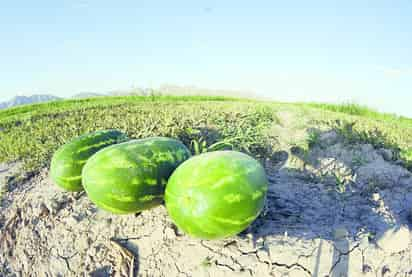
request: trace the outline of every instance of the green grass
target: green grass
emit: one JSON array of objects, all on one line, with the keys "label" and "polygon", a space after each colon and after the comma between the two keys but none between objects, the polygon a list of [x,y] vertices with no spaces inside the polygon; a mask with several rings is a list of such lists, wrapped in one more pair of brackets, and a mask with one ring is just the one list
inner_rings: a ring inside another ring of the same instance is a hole
[{"label": "green grass", "polygon": [[380,113],[367,107],[351,103],[339,105],[327,104],[310,103],[308,104],[299,104],[306,107],[310,107],[327,112],[328,111],[334,112],[321,115],[330,127],[335,129],[346,138],[348,143],[357,143],[359,142],[372,144],[376,148],[386,148],[395,151],[395,156],[403,161],[406,167],[412,170],[412,119],[405,117],[392,114]]},{"label": "green grass", "polygon": [[19,160],[23,161],[27,171],[35,171],[43,167],[48,166],[53,152],[61,145],[81,134],[101,129],[119,129],[126,133],[132,138],[140,138],[154,136],[167,136],[181,139],[189,146],[193,139],[203,139],[209,146],[226,139],[231,139],[233,149],[238,149],[259,156],[265,155],[265,150],[260,147],[266,143],[263,129],[270,124],[272,114],[265,104],[235,100],[231,98],[219,97],[175,97],[169,96],[153,97],[104,97],[82,100],[73,100],[26,106],[3,111],[0,116],[0,162],[5,162]]},{"label": "green grass", "polygon": [[412,125],[412,119],[405,117],[387,113],[381,113],[371,108],[366,106],[353,103],[334,104],[314,103],[306,103],[305,105],[311,107],[340,113],[344,113],[349,115],[360,116],[365,117],[371,119],[382,120],[390,122],[395,122],[398,124]]},{"label": "green grass", "polygon": [[26,105],[14,107],[0,111],[0,122],[11,120],[22,119],[32,116],[46,114],[57,111],[76,109],[80,107],[82,108],[103,107],[109,107],[115,105],[130,103],[147,102],[164,102],[187,101],[185,102],[194,101],[244,101],[244,99],[233,98],[220,96],[178,96],[160,95],[158,96],[124,96],[102,97],[97,97],[81,99],[73,99],[61,101],[54,101],[43,103]]},{"label": "green grass", "polygon": [[[61,145],[81,134],[101,129],[118,129],[126,133],[132,138],[140,138],[152,136],[167,136],[181,139],[195,154],[223,148],[237,149],[260,158],[270,157],[277,149],[279,135],[272,130],[274,125],[291,129],[296,128],[307,129],[311,128],[334,129],[343,135],[348,143],[370,143],[376,147],[391,148],[408,166],[412,164],[412,120],[392,115],[382,114],[367,108],[353,104],[338,105],[320,104],[287,104],[255,101],[224,97],[194,96],[190,97],[168,96],[126,96],[124,97],[101,97],[77,100],[69,100],[23,106],[0,111],[0,162],[23,161],[27,171],[35,172],[44,167],[48,166],[53,152]],[[307,144],[314,145],[318,144],[320,133],[308,133]],[[281,112],[290,113],[295,120],[293,126],[278,117]],[[293,141],[294,138],[289,136],[287,140]]]},{"label": "green grass", "polygon": [[360,105],[355,103],[344,103],[339,105],[333,104],[313,103],[309,103],[311,104],[307,104],[307,105],[318,108],[332,111],[337,112],[346,113],[346,114],[362,116],[373,117],[381,116],[382,114],[379,113],[373,109],[369,108],[370,107]]}]

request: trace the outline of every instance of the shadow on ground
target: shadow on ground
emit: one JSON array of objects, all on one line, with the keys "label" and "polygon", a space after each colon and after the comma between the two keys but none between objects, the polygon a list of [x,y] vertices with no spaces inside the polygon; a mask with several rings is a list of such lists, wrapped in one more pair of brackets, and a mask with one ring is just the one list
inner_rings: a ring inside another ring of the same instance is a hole
[{"label": "shadow on ground", "polygon": [[[390,150],[374,148],[371,144],[349,141],[340,135],[338,130],[319,131],[314,129],[309,131],[317,135],[309,135],[308,149],[296,146],[287,151],[276,152],[266,166],[270,185],[268,191],[266,207],[264,211],[251,227],[240,235],[241,237],[251,233],[256,243],[261,239],[274,236],[302,240],[323,239],[332,242],[334,247],[330,276],[349,276],[349,254],[354,244],[366,237],[369,243],[376,243],[386,231],[396,226],[408,224],[408,217],[412,202],[412,178],[410,172],[402,167]],[[317,262],[312,272],[312,276],[318,276],[320,260],[322,255],[322,240],[320,240],[317,250]]]}]

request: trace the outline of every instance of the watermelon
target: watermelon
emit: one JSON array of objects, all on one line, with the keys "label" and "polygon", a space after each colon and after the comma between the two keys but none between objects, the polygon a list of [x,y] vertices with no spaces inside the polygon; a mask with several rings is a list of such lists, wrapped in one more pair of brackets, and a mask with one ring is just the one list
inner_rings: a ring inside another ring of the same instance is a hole
[{"label": "watermelon", "polygon": [[183,162],[190,157],[190,153],[184,144],[174,139],[161,137],[151,138],[134,140],[111,146],[100,151],[90,158],[83,169],[82,175],[83,185],[88,196],[98,207],[116,214],[122,214],[138,212],[162,204],[166,182],[174,170]]},{"label": "watermelon", "polygon": [[110,145],[125,141],[128,137],[123,133],[116,130],[103,130],[86,134],[78,137],[60,147],[54,154],[51,161],[50,172],[50,176],[54,183],[65,190],[72,191],[79,191],[83,190],[81,179],[81,175],[82,169],[88,159],[95,153],[101,149]]},{"label": "watermelon", "polygon": [[242,231],[254,221],[260,213],[264,205],[268,184],[264,169],[259,162],[246,154],[234,151],[216,151],[202,154],[189,159],[177,168],[170,178],[165,190],[165,205],[170,216],[176,225],[186,233],[194,237],[205,239],[219,239],[229,237]]}]

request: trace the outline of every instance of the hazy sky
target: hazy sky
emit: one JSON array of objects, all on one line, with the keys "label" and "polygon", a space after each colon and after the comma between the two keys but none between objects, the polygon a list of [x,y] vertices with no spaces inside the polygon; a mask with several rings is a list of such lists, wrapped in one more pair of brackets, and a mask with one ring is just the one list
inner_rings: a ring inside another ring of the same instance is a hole
[{"label": "hazy sky", "polygon": [[102,92],[117,89],[126,89],[133,86],[156,87],[164,83],[214,88],[252,90],[281,101],[330,101],[335,102],[354,101],[387,111],[412,116],[412,6],[412,1],[178,1],[110,1],[100,0],[44,1],[0,1],[0,102],[18,94],[49,93],[66,97],[84,91]]}]

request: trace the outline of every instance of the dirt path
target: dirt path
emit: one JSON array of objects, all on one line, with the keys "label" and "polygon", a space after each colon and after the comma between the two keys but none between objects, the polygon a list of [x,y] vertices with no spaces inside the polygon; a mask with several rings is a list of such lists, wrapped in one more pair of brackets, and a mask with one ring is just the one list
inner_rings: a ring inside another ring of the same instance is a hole
[{"label": "dirt path", "polygon": [[[375,149],[369,145],[346,145],[332,132],[324,132],[319,139],[319,144],[306,153],[298,148],[279,152],[278,160],[266,164],[270,187],[265,210],[249,229],[238,236],[222,241],[209,241],[192,239],[181,233],[174,227],[163,206],[136,215],[116,216],[97,209],[83,193],[72,194],[61,191],[49,181],[46,170],[6,192],[0,214],[0,276],[235,276],[407,276],[412,273],[412,261],[408,217],[412,202],[412,175],[396,163],[387,150]],[[1,181],[6,183],[5,175],[12,175],[17,165],[2,165],[0,172]]]}]

